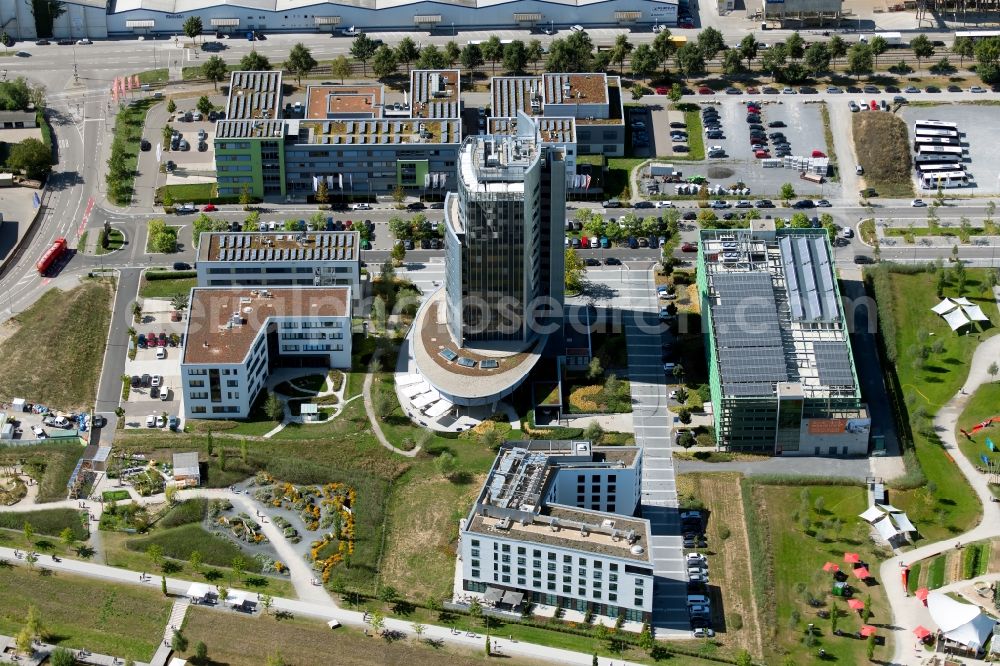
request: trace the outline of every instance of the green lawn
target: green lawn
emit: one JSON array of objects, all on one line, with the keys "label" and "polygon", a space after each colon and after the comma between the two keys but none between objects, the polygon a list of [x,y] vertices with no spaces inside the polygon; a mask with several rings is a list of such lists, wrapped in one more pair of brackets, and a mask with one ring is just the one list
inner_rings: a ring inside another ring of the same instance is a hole
[{"label": "green lawn", "polygon": [[[177,238],[181,226],[167,225],[164,235],[171,232],[173,237],[173,249],[161,254],[173,254],[178,251],[177,244]],[[153,245],[153,237],[147,230],[146,239],[146,246],[145,251],[148,253],[160,253]]]},{"label": "green lawn", "polygon": [[170,299],[177,295],[188,295],[193,287],[197,286],[197,278],[175,278],[177,279],[157,280],[148,280],[144,279],[139,292],[140,298],[153,298]]},{"label": "green lawn", "polygon": [[672,159],[700,160],[705,159],[704,135],[702,129],[702,123],[701,116],[698,110],[684,111],[684,117],[687,128],[689,152],[685,154],[678,155],[674,155]]},{"label": "green lawn", "polygon": [[26,512],[6,512],[0,513],[0,528],[23,531],[25,523],[29,523],[35,534],[55,537],[59,537],[62,531],[68,527],[72,530],[75,538],[80,541],[88,539],[90,535],[83,522],[83,512],[72,509],[52,509]]},{"label": "green lawn", "polygon": [[260,566],[258,562],[249,559],[243,550],[226,539],[214,535],[197,524],[186,524],[177,527],[155,530],[148,536],[128,540],[126,546],[130,550],[142,553],[150,546],[155,544],[161,547],[165,556],[182,561],[187,561],[194,550],[200,552],[205,564],[221,567],[228,567],[236,557],[243,555],[249,563],[247,567],[247,571],[260,572]]},{"label": "green lawn", "polygon": [[89,280],[69,291],[49,289],[28,309],[17,314],[12,320],[16,326],[14,333],[0,344],[0,355],[5,361],[0,367],[0,398],[9,401],[15,397],[30,396],[33,401],[63,410],[88,409],[93,405],[110,322],[111,281]]},{"label": "green lawn", "polygon": [[117,501],[125,501],[129,500],[131,496],[129,492],[125,490],[113,490],[111,491],[105,491],[101,494],[105,502]]},{"label": "green lawn", "polygon": [[147,84],[167,82],[169,78],[167,68],[158,68],[137,73],[141,84]]},{"label": "green lawn", "polygon": [[625,202],[631,197],[630,182],[630,173],[639,165],[647,160],[643,158],[622,157],[624,158],[609,158],[604,187],[604,197],[609,198],[618,198]]},{"label": "green lawn", "polygon": [[116,229],[112,229],[108,238],[108,247],[104,248],[99,241],[96,246],[96,255],[103,255],[119,249],[126,243],[122,232]]},{"label": "green lawn", "polygon": [[[817,618],[815,609],[808,604],[810,594],[823,601],[825,609],[832,612],[834,602],[841,612],[838,629],[851,634],[860,628],[861,618],[847,609],[846,603],[830,594],[833,580],[831,574],[821,571],[825,562],[831,561],[844,568],[851,567],[843,561],[844,552],[856,552],[878,572],[877,563],[881,558],[873,551],[866,524],[857,516],[867,508],[866,490],[860,486],[771,486],[752,483],[754,520],[747,520],[751,543],[759,536],[765,545],[768,571],[759,571],[761,558],[754,559],[754,579],[762,582],[763,598],[757,602],[767,615],[760,621],[765,630],[765,644],[770,646],[769,663],[777,663],[781,654],[786,652],[803,656],[822,646],[831,658],[844,664],[866,664],[865,642],[833,635],[830,621]],[[882,586],[868,587],[851,575],[849,583],[858,590],[855,596],[863,600],[871,594],[872,624],[881,625],[892,621]],[[806,623],[814,623],[820,632],[817,645],[809,650],[802,643]],[[876,649],[876,657],[885,658],[893,653],[890,646]],[[763,526],[763,533],[751,526],[754,521]],[[835,518],[841,522],[839,528],[830,524]]]},{"label": "green lawn", "polygon": [[[917,526],[922,538],[933,541],[966,531],[979,522],[981,506],[974,492],[948,454],[936,443],[928,439],[920,427],[945,403],[953,397],[966,379],[972,354],[979,341],[996,333],[1000,317],[995,301],[979,297],[979,284],[987,278],[984,269],[969,269],[965,296],[982,307],[991,320],[983,331],[965,335],[953,333],[943,319],[928,310],[938,302],[934,273],[890,274],[892,293],[892,310],[895,321],[897,360],[893,365],[908,406],[917,456],[928,483],[921,488],[893,493],[893,504],[905,510]],[[940,350],[933,352],[924,364],[917,363],[921,346],[940,345]],[[959,296],[955,281],[945,284],[944,296]]]},{"label": "green lawn", "polygon": [[947,555],[943,554],[934,558],[930,563],[926,584],[929,589],[936,589],[942,587],[944,584]]},{"label": "green lawn", "polygon": [[970,432],[975,425],[982,422],[991,417],[1000,416],[1000,383],[989,383],[981,386],[970,398],[958,421],[958,426],[955,433],[961,451],[974,465],[979,466],[983,464],[979,455],[986,455],[996,460],[997,453],[989,450],[985,442],[988,437],[996,445],[1000,446],[1000,422],[978,431],[971,439],[962,434],[961,429]]},{"label": "green lawn", "polygon": [[0,587],[5,591],[0,596],[0,634],[13,635],[23,627],[29,606],[36,606],[50,642],[71,648],[85,648],[94,652],[148,662],[160,643],[172,603],[159,590],[119,584],[61,573],[50,573],[46,575],[20,567],[1,567],[0,572]]},{"label": "green lawn", "polygon": [[205,203],[213,201],[217,198],[217,192],[215,183],[190,183],[186,184],[164,185],[157,189],[156,198],[156,202],[162,202],[164,194],[169,192],[175,204],[185,203],[189,202],[194,203]]}]

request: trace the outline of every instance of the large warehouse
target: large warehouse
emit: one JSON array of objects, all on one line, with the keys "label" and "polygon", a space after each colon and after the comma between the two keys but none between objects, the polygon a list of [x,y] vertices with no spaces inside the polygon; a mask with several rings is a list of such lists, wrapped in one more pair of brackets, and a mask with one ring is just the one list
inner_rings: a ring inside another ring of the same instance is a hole
[{"label": "large warehouse", "polygon": [[[183,35],[182,25],[189,16],[201,16],[205,29],[237,33],[250,30],[299,32],[330,31],[351,25],[363,30],[452,30],[478,28],[498,28],[566,27],[572,24],[606,26],[642,24],[676,25],[678,0],[513,0],[506,2],[491,0],[466,0],[446,2],[432,2],[424,0],[345,0],[341,2],[300,0],[64,0],[66,12],[54,22],[54,36],[74,38],[156,34]],[[7,33],[18,39],[33,39],[37,36],[30,0],[0,0],[0,19]]]},{"label": "large warehouse", "polygon": [[862,400],[827,234],[824,229],[775,229],[772,220],[750,229],[701,231],[697,277],[702,308],[717,445],[732,451],[750,451],[783,455],[866,455],[871,421]]}]

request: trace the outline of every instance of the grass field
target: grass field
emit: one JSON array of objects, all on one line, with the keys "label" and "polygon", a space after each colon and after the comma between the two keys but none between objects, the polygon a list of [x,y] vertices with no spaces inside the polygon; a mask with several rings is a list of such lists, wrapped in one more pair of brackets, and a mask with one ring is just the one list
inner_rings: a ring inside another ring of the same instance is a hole
[{"label": "grass field", "polygon": [[75,539],[83,541],[89,538],[89,533],[84,526],[82,518],[82,512],[71,509],[51,509],[26,512],[6,512],[0,513],[0,528],[23,531],[25,522],[30,523],[35,534],[58,537],[65,528],[72,528]]},{"label": "grass field", "polygon": [[177,527],[155,530],[148,536],[127,540],[126,547],[130,550],[142,553],[151,545],[155,544],[161,547],[165,556],[184,562],[189,559],[191,552],[196,551],[201,552],[204,564],[220,567],[228,567],[235,558],[242,555],[248,562],[247,570],[255,573],[260,571],[259,563],[253,560],[241,549],[227,540],[213,534],[196,524],[186,524]]},{"label": "grass field", "polygon": [[874,188],[880,197],[908,197],[913,196],[909,139],[905,122],[893,114],[880,112],[853,114],[852,118],[855,149],[859,163],[864,169],[866,184]]},{"label": "grass field", "polygon": [[37,501],[41,503],[65,500],[67,484],[74,468],[84,449],[80,440],[76,439],[68,442],[52,442],[29,447],[11,446],[0,446],[0,465],[9,464],[21,464],[26,474],[32,477],[39,484]]},{"label": "grass field", "polygon": [[13,635],[22,628],[29,604],[37,607],[43,624],[49,635],[47,641],[71,648],[85,648],[94,652],[149,662],[160,640],[168,618],[171,602],[162,596],[159,590],[145,589],[61,573],[46,575],[20,567],[2,567],[0,571],[0,587],[5,591],[0,597],[0,634]]},{"label": "grass field", "polygon": [[215,183],[189,183],[185,184],[164,185],[158,188],[155,197],[157,202],[162,202],[165,193],[169,192],[175,204],[188,202],[195,203],[205,203],[213,200],[218,197]]},{"label": "grass field", "polygon": [[[906,511],[917,526],[922,538],[933,541],[966,531],[978,522],[982,511],[978,498],[947,452],[921,432],[921,425],[955,394],[966,379],[972,355],[980,340],[995,334],[1000,318],[996,303],[978,296],[980,281],[986,280],[985,269],[969,269],[965,296],[982,307],[991,320],[983,332],[970,335],[955,335],[942,319],[928,310],[937,302],[934,273],[890,274],[892,290],[892,308],[895,321],[897,360],[894,367],[909,410],[917,456],[928,483],[917,489],[893,493],[893,504]],[[916,363],[922,347],[940,343],[940,350],[933,353],[925,363]],[[959,295],[955,283],[947,282],[943,295],[954,297]]]},{"label": "grass field", "polygon": [[104,491],[102,494],[103,500],[107,502],[116,501],[125,501],[129,500],[131,496],[127,490],[112,490],[110,491]]},{"label": "grass field", "polygon": [[63,410],[87,409],[93,405],[108,332],[112,286],[110,281],[88,281],[67,292],[51,288],[30,308],[18,314],[11,320],[16,329],[12,335],[0,344],[0,357],[6,360],[0,367],[0,398],[8,401],[17,396]]},{"label": "grass field", "polygon": [[704,135],[702,129],[702,123],[701,116],[698,110],[684,111],[684,119],[687,126],[689,151],[685,154],[675,155],[670,159],[703,160],[705,156]]},{"label": "grass field", "polygon": [[717,640],[732,650],[745,649],[760,658],[764,651],[757,605],[751,585],[746,584],[751,575],[746,526],[741,517],[744,513],[739,484],[739,475],[728,473],[708,474],[680,474],[677,479],[678,490],[683,496],[696,498],[702,502],[710,517],[706,532],[711,548],[707,553],[713,593],[713,610],[716,615]]},{"label": "grass field", "polygon": [[431,647],[425,643],[418,645],[412,636],[407,640],[389,641],[365,636],[356,629],[342,627],[332,632],[322,621],[300,618],[278,620],[273,615],[254,618],[192,606],[188,612],[182,633],[188,640],[190,649],[184,656],[190,659],[197,641],[204,641],[208,648],[208,655],[215,664],[243,665],[260,664],[269,656],[279,653],[289,666],[304,666],[317,663],[318,655],[329,655],[337,665],[399,664],[418,664],[433,663],[439,666],[455,666],[487,662],[487,657],[471,652],[456,652],[457,648]]},{"label": "grass field", "polygon": [[165,82],[169,80],[168,71],[166,68],[161,68],[157,69],[153,69],[137,73],[141,84],[147,84]]},{"label": "grass field", "polygon": [[188,295],[193,287],[197,286],[197,278],[176,278],[178,279],[156,280],[148,280],[144,279],[140,288],[139,295],[142,298],[157,298],[170,299],[177,295]]},{"label": "grass field", "polygon": [[125,242],[123,233],[116,229],[112,229],[109,235],[108,242],[108,249],[101,246],[100,242],[97,243],[95,253],[97,255],[103,255],[119,249],[123,246]]},{"label": "grass field", "polygon": [[604,188],[606,198],[618,198],[625,202],[631,195],[630,184],[630,174],[637,166],[647,160],[641,158],[622,157],[624,158],[608,158],[608,163]]},{"label": "grass field", "polygon": [[[819,618],[808,602],[810,596],[821,600],[825,609],[832,612],[834,602],[841,612],[838,629],[851,635],[861,627],[861,618],[847,609],[844,602],[830,595],[833,577],[821,569],[827,560],[849,568],[843,561],[844,552],[858,552],[862,561],[874,564],[881,559],[872,549],[867,526],[857,516],[867,508],[866,490],[859,486],[808,486],[794,487],[751,484],[756,521],[764,532],[763,539],[768,551],[764,559],[771,571],[753,570],[754,579],[763,576],[765,597],[756,600],[763,613],[761,620],[771,663],[778,661],[776,655],[785,652],[802,655],[822,647],[832,659],[844,664],[866,663],[865,642],[833,635],[830,621]],[[868,587],[852,576],[849,583],[858,590],[855,596],[863,600],[871,594],[872,624],[883,625],[892,620],[881,585]],[[814,623],[820,634],[814,647],[807,649],[803,642],[806,623]],[[892,655],[891,645],[876,648],[876,659]],[[840,526],[830,523],[836,518]]]},{"label": "grass field", "polygon": [[990,383],[983,385],[971,396],[958,420],[955,436],[961,451],[974,465],[979,466],[983,465],[979,455],[986,455],[995,459],[997,453],[989,450],[985,442],[988,437],[996,445],[1000,445],[1000,422],[980,430],[970,439],[963,435],[960,430],[970,432],[975,425],[989,418],[1000,415],[1000,383]]}]

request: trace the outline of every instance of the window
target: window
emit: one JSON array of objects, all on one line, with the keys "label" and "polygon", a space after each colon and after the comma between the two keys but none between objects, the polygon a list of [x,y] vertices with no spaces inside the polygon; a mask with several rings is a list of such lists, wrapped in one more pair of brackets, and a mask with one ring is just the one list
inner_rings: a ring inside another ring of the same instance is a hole
[{"label": "window", "polygon": [[518,546],[517,553],[519,555],[525,555],[526,553],[526,548]]},{"label": "window", "polygon": [[501,556],[501,561],[505,563],[510,563],[511,560],[509,555],[505,554]]},{"label": "window", "polygon": [[520,566],[524,566],[526,563],[526,558],[522,557],[518,557],[517,560],[517,564]]},{"label": "window", "polygon": [[617,587],[617,583],[609,583],[609,590],[613,591],[617,591],[618,585]]},{"label": "window", "polygon": [[510,581],[510,576],[508,575],[503,575],[501,578],[502,582],[507,583],[511,582]]},{"label": "window", "polygon": [[601,580],[602,578],[602,572],[598,570],[599,571],[594,571],[592,574],[593,579],[596,580]]},{"label": "window", "polygon": [[548,564],[548,571],[552,572],[556,571],[556,564],[552,562],[551,562],[549,563]]},{"label": "window", "polygon": [[563,562],[566,563],[571,563],[572,561],[572,556],[568,555],[564,555],[563,558]]},{"label": "window", "polygon": [[572,567],[569,565],[564,565],[563,568],[563,573],[566,574],[571,574],[572,572]]},{"label": "window", "polygon": [[563,593],[566,594],[570,594],[572,593],[572,589],[571,585],[564,585],[562,588]]},{"label": "window", "polygon": [[526,585],[526,580],[523,578],[518,578],[517,580],[517,584],[520,586],[522,586]]},{"label": "window", "polygon": [[526,569],[522,568],[518,568],[517,570],[517,574],[520,576],[525,576],[526,574]]},{"label": "window", "polygon": [[537,549],[534,549],[533,552],[533,557],[536,558],[540,558],[541,556],[541,551]]},{"label": "window", "polygon": [[556,584],[553,582],[551,582],[547,584],[547,589],[550,591],[555,591],[556,589]]},{"label": "window", "polygon": [[608,597],[608,601],[612,602],[616,602],[617,600],[617,594],[609,593]]},{"label": "window", "polygon": [[471,562],[471,566],[477,569],[480,565],[480,560],[474,558]]},{"label": "window", "polygon": [[510,545],[508,544],[503,544],[502,547],[502,551],[508,553],[510,552]]},{"label": "window", "polygon": [[189,380],[189,386],[192,387],[197,388],[201,388],[205,386],[205,384],[204,380]]},{"label": "window", "polygon": [[471,576],[474,578],[479,578],[480,576],[480,570],[474,568],[471,572]]},{"label": "window", "polygon": [[640,578],[636,578],[634,582],[635,586],[638,588],[640,588],[644,586],[644,579]]},{"label": "window", "polygon": [[587,592],[585,587],[579,587],[578,590],[578,595],[581,596],[586,596]]},{"label": "window", "polygon": [[471,551],[472,558],[473,557],[479,557],[480,553],[479,549],[474,547]]},{"label": "window", "polygon": [[472,547],[479,547],[480,545],[480,543],[478,539],[473,539],[471,542]]},{"label": "window", "polygon": [[586,566],[587,562],[586,558],[582,558],[582,557],[578,559],[578,564],[581,566]]}]

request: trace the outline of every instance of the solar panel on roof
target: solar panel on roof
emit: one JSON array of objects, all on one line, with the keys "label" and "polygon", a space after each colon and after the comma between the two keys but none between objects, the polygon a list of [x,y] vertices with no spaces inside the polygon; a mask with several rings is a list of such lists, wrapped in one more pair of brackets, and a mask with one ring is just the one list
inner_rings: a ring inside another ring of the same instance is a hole
[{"label": "solar panel on roof", "polygon": [[819,341],[813,343],[813,350],[820,383],[829,386],[850,386],[854,384],[854,378],[849,351],[845,341]]},{"label": "solar panel on roof", "polygon": [[464,357],[459,357],[457,363],[458,365],[464,367],[471,368],[475,367],[477,362],[475,360]]},{"label": "solar panel on roof", "polygon": [[769,396],[774,394],[774,389],[772,384],[768,383],[724,383],[723,390],[724,395],[738,397],[765,396]]}]

